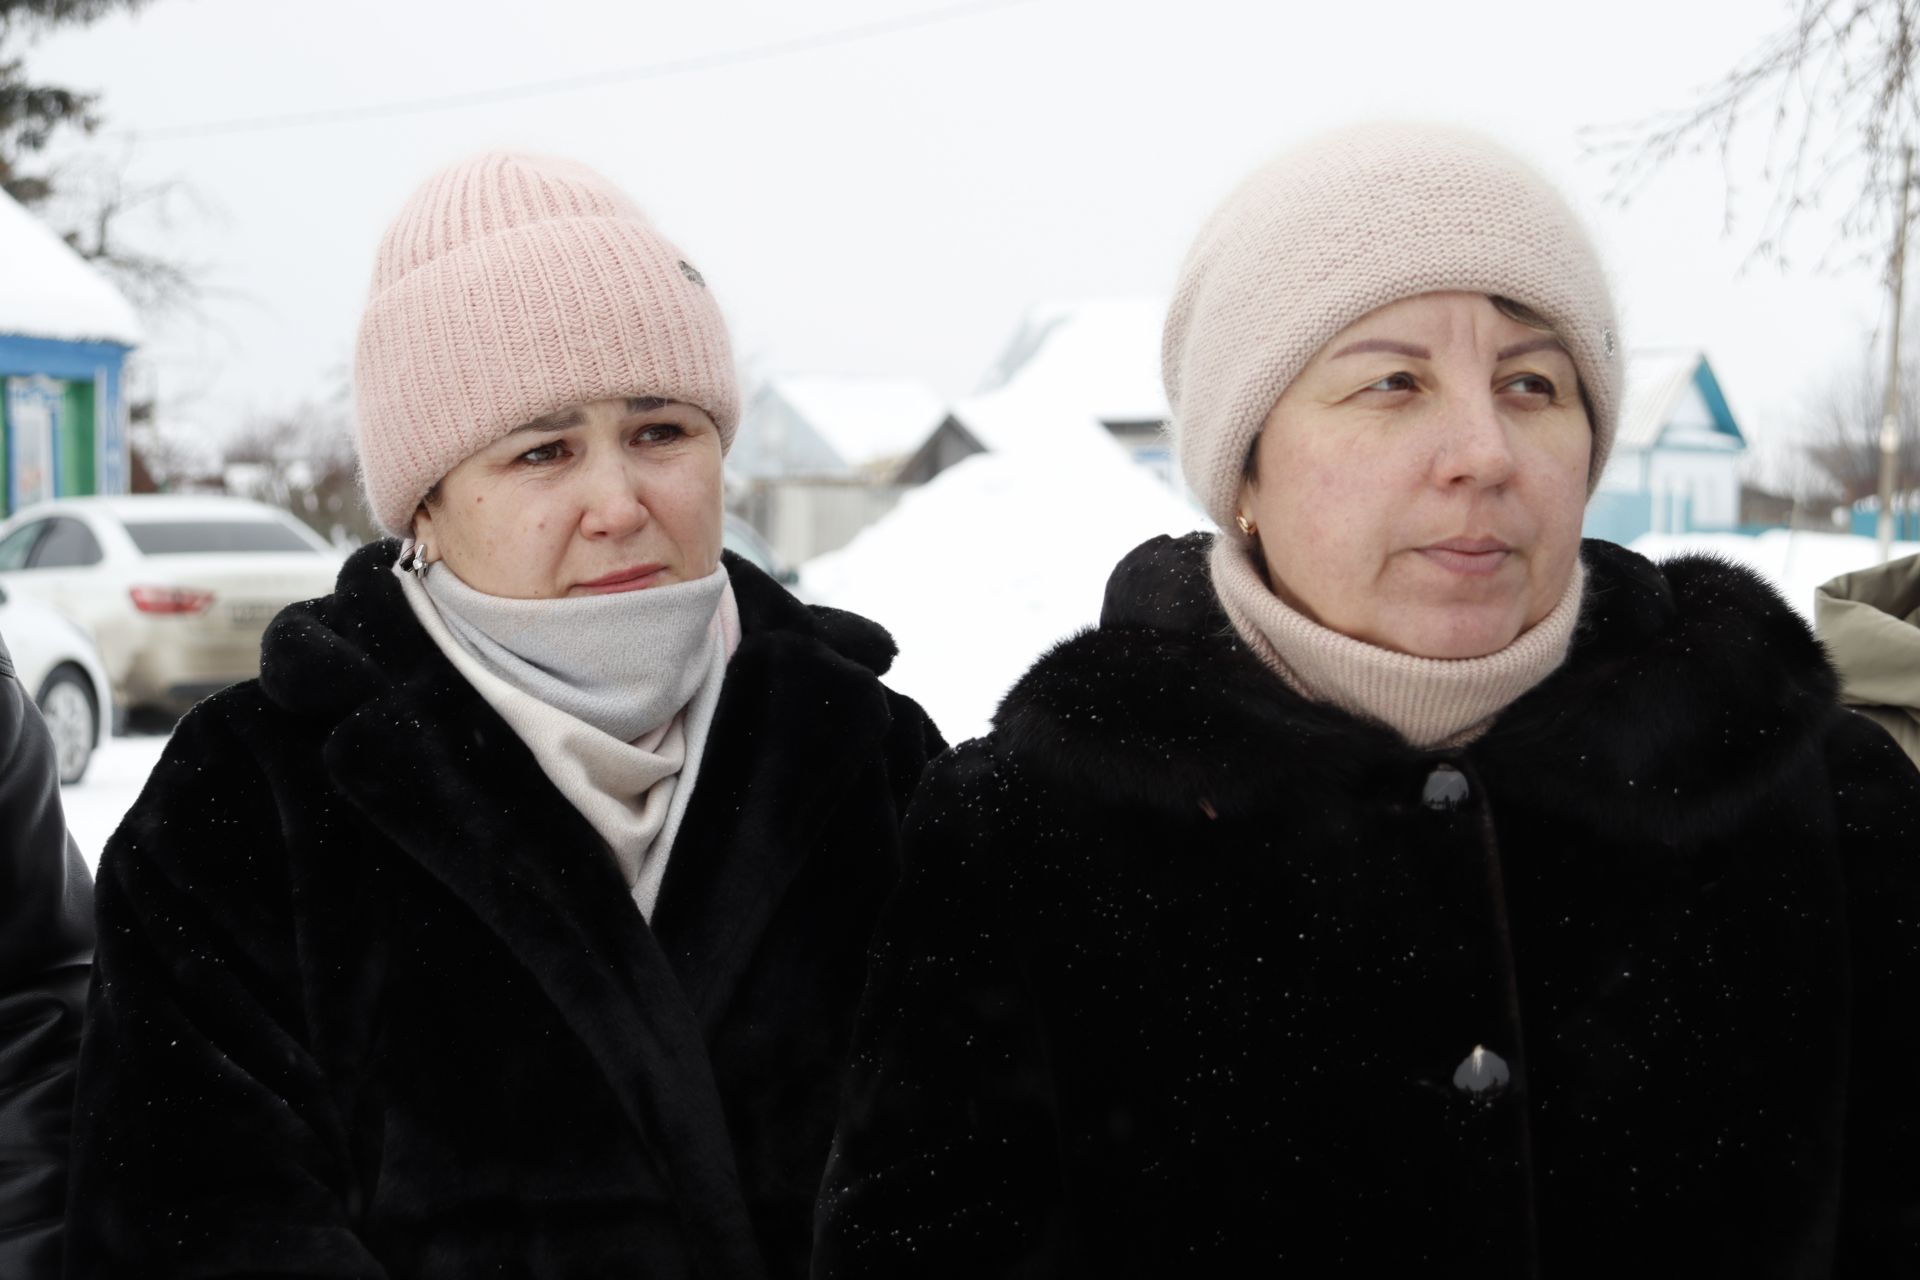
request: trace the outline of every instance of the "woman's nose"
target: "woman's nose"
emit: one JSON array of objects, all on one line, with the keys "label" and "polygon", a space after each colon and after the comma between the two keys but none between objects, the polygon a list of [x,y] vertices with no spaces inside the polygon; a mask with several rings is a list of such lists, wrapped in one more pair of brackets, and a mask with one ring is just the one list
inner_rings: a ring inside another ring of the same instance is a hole
[{"label": "woman's nose", "polygon": [[1465,484],[1477,488],[1499,487],[1512,478],[1516,464],[1508,427],[1490,390],[1456,397],[1445,404],[1440,423],[1440,436],[1434,454],[1434,482],[1443,486]]},{"label": "woman's nose", "polygon": [[632,533],[645,526],[650,517],[639,476],[634,469],[619,462],[609,460],[589,468],[582,502],[581,531],[591,537],[617,537]]}]

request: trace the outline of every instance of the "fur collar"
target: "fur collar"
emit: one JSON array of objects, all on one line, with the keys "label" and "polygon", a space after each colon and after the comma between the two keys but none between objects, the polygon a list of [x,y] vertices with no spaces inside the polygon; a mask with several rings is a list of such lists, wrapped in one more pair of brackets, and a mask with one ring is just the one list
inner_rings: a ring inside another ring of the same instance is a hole
[{"label": "fur collar", "polygon": [[[366,545],[348,557],[331,595],[291,606],[272,621],[262,644],[261,685],[269,698],[289,711],[336,721],[397,685],[439,682],[452,668],[419,625],[391,571],[401,543],[388,539]],[[886,630],[860,616],[825,607],[804,605],[759,569],[729,552],[722,554],[740,612],[744,645],[769,632],[816,642],[877,675],[885,674],[897,650]]]},{"label": "fur collar", "polygon": [[1656,822],[1677,839],[1725,800],[1755,793],[1818,746],[1816,731],[1836,712],[1834,676],[1812,632],[1768,585],[1745,568],[1715,558],[1689,555],[1656,565],[1613,544],[1589,540],[1582,550],[1590,581],[1571,655],[1561,669],[1503,712],[1485,736],[1461,752],[1418,752],[1388,729],[1293,694],[1239,641],[1218,605],[1206,568],[1207,534],[1149,540],[1123,560],[1110,579],[1100,625],[1055,645],[1015,686],[996,713],[994,741],[1019,766],[1108,806],[1169,810],[1181,816],[1259,812],[1304,788],[1351,794],[1360,775],[1453,755],[1491,776],[1524,778],[1529,795],[1604,819],[1628,809],[1637,825]]}]

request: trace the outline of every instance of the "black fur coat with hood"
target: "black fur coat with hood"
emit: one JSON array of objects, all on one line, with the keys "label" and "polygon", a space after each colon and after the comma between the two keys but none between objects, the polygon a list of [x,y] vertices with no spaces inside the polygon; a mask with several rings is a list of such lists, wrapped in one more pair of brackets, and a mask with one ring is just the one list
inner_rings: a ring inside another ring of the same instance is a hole
[{"label": "black fur coat with hood", "polygon": [[1003,702],[990,735],[951,751],[930,770],[908,819],[908,870],[882,924],[821,1210],[815,1277],[1352,1275],[1800,1277],[1920,1275],[1920,777],[1879,728],[1835,704],[1835,679],[1805,624],[1746,570],[1703,557],[1655,564],[1603,542],[1584,547],[1590,583],[1570,660],[1463,750],[1417,751],[1388,730],[1295,696],[1239,643],[1216,603],[1199,535],[1146,544],[1115,571],[1100,625],[1046,654]]},{"label": "black fur coat with hood", "polygon": [[894,647],[881,628],[851,615],[803,606],[751,565],[727,557],[743,629],[649,928],[604,844],[545,776],[526,747],[423,633],[390,571],[398,545],[387,541],[353,555],[331,596],[284,611],[264,639],[262,675],[199,704],[180,727],[99,867],[99,953],[79,1075],[68,1249],[76,1277],[762,1277],[801,1275],[870,932],[897,874],[900,815],[939,736],[918,706],[880,684]]}]

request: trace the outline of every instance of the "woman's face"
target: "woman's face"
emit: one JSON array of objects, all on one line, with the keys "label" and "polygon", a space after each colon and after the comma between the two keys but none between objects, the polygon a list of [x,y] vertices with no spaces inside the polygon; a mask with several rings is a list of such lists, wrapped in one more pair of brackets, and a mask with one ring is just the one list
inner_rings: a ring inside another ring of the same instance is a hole
[{"label": "woman's face", "polygon": [[1498,651],[1553,610],[1576,567],[1592,436],[1571,357],[1552,335],[1509,319],[1481,294],[1437,293],[1408,298],[1376,310],[1339,333],[1318,352],[1275,404],[1255,445],[1255,475],[1243,489],[1241,509],[1253,522],[1272,588],[1292,606],[1333,630],[1387,649],[1430,658],[1470,658]]},{"label": "woman's face", "polygon": [[414,518],[414,536],[468,585],[483,593],[510,598],[556,598],[642,589],[706,577],[718,566],[722,542],[722,454],[717,428],[704,411],[690,405],[656,400],[608,399],[587,403],[536,419],[469,457],[449,471]]}]

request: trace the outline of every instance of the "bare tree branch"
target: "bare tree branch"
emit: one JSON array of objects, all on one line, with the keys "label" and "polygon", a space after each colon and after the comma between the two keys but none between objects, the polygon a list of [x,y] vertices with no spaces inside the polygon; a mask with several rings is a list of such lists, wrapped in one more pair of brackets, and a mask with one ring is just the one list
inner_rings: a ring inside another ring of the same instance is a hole
[{"label": "bare tree branch", "polygon": [[[1880,461],[1879,432],[1884,400],[1884,375],[1877,356],[1864,356],[1858,365],[1839,371],[1813,395],[1808,407],[1808,428],[1803,449],[1805,457],[1843,502],[1850,503],[1876,494]],[[1896,493],[1920,489],[1920,372],[1920,363],[1903,361],[1901,379],[1900,449],[1897,455]]]},{"label": "bare tree branch", "polygon": [[1793,233],[1805,216],[1818,210],[1836,214],[1838,234],[1819,256],[1822,266],[1839,265],[1846,259],[1886,264],[1898,207],[1901,146],[1920,137],[1920,87],[1915,80],[1915,60],[1920,34],[1920,0],[1794,0],[1792,18],[1689,106],[1586,132],[1587,151],[1608,161],[1614,200],[1628,203],[1677,157],[1718,151],[1726,193],[1723,226],[1732,235],[1743,190],[1737,176],[1745,168],[1735,150],[1756,128],[1764,130],[1758,179],[1767,187],[1766,202],[1751,249],[1752,257],[1786,265]]},{"label": "bare tree branch", "polygon": [[207,267],[149,247],[168,240],[175,225],[184,218],[207,216],[205,204],[193,189],[179,180],[136,182],[129,178],[125,164],[86,162],[63,167],[53,174],[54,191],[42,211],[48,222],[62,230],[63,239],[78,253],[104,272],[149,320],[164,321],[179,315],[201,320]]},{"label": "bare tree branch", "polygon": [[380,536],[362,502],[347,394],[344,387],[328,401],[307,400],[249,421],[229,440],[222,454],[227,489],[286,509],[330,539],[362,542]]}]

